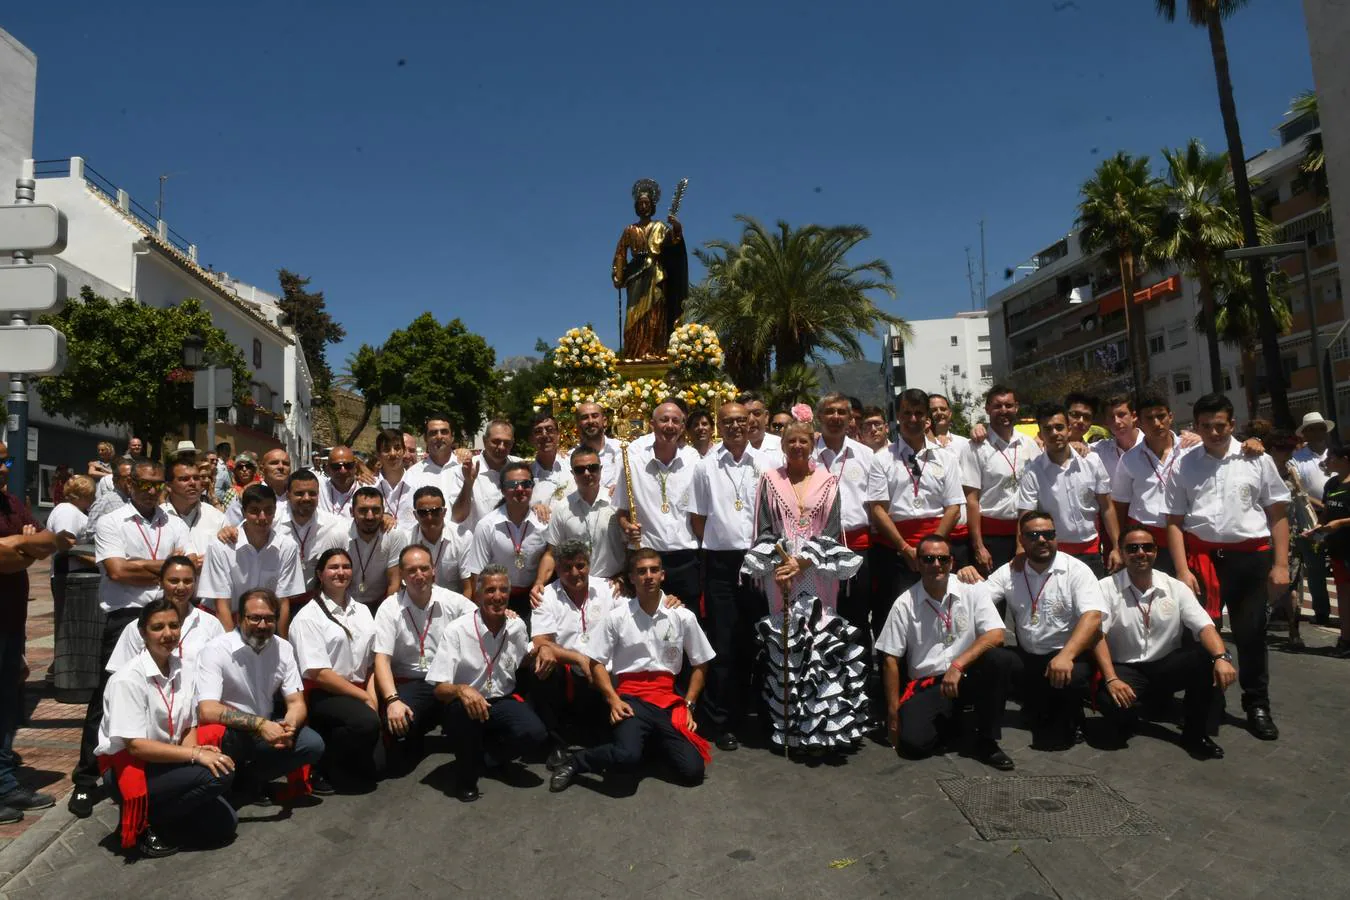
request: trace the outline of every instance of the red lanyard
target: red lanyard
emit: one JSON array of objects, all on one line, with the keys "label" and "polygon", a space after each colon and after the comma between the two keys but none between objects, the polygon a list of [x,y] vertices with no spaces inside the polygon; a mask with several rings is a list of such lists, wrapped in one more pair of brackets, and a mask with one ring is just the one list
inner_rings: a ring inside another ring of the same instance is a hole
[{"label": "red lanyard", "polygon": [[419,660],[425,660],[425,641],[430,629],[436,607],[433,603],[428,603],[426,625],[418,635],[418,629],[416,625],[410,609],[406,608],[404,610],[414,634],[418,636]]},{"label": "red lanyard", "polygon": [[1028,595],[1032,597],[1031,601],[1030,618],[1032,622],[1036,622],[1039,603],[1042,595],[1053,577],[1053,570],[1047,571],[1045,579],[1040,588],[1033,596],[1026,570],[1024,569],[1022,574]]},{"label": "red lanyard", "polygon": [[523,522],[517,535],[515,525],[508,519],[504,519],[506,525],[507,525],[514,552],[517,558],[523,556],[523,542],[529,531],[530,523],[528,519]]},{"label": "red lanyard", "polygon": [[362,542],[359,537],[354,540],[354,547],[358,562],[360,565],[360,581],[361,589],[364,588],[366,572],[369,562],[372,561],[381,537],[377,536],[369,554],[364,560],[362,560],[360,550]]},{"label": "red lanyard", "polygon": [[1009,466],[1011,475],[1015,478],[1017,477],[1017,469],[1016,464],[1020,448],[1020,443],[1012,445],[1013,455],[1011,462],[1004,451],[996,447],[994,448]]},{"label": "red lanyard", "polygon": [[[401,480],[396,492],[391,486],[389,493],[384,496],[384,507],[386,512],[393,516],[397,517],[398,511],[398,504],[407,488],[407,481]],[[389,499],[391,495],[393,498],[393,504],[391,509]]]},{"label": "red lanyard", "polygon": [[[493,676],[496,664],[507,641],[507,637],[504,632],[501,637],[501,642],[496,652],[489,659],[483,632],[479,628],[479,624],[482,620],[481,611],[475,613],[475,631],[486,667],[486,675],[485,684],[493,684]],[[503,623],[503,630],[507,627],[507,623]]]},{"label": "red lanyard", "polygon": [[145,530],[142,526],[139,520],[134,519],[133,521],[141,535],[147,549],[150,553],[150,560],[158,560],[158,550],[162,539],[163,529],[155,529],[156,533],[156,540],[152,549],[149,538]]},{"label": "red lanyard", "polygon": [[289,524],[299,547],[299,558],[302,564],[306,559],[306,545],[308,540],[312,535],[317,523],[312,520],[304,537],[301,537],[299,530],[296,528],[295,519],[290,519]]},{"label": "red lanyard", "polygon": [[1154,462],[1155,456],[1147,446],[1143,447],[1148,460],[1159,482],[1160,488],[1165,488],[1167,483],[1168,476],[1179,454],[1179,450],[1174,444],[1169,459],[1164,468],[1160,471],[1158,467]]},{"label": "red lanyard", "polygon": [[1146,633],[1151,632],[1151,609],[1154,601],[1149,601],[1149,605],[1146,609],[1143,604],[1143,596],[1132,584],[1128,586],[1135,595],[1137,606],[1140,612],[1145,628]]},{"label": "red lanyard", "polygon": [[168,724],[167,729],[169,737],[169,743],[175,743],[175,731],[174,708],[177,690],[176,683],[167,696],[156,681],[155,687],[167,711],[168,719]]},{"label": "red lanyard", "polygon": [[930,598],[925,597],[925,602],[933,611],[943,625],[945,634],[951,634],[952,628],[953,614],[949,606],[948,610],[944,615],[940,605],[934,605]]}]

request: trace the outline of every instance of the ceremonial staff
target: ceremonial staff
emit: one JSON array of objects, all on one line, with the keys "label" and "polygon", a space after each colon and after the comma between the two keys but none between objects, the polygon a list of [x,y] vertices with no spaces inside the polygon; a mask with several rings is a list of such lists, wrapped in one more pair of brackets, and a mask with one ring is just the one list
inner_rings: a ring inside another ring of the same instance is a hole
[{"label": "ceremonial staff", "polygon": [[[633,482],[629,457],[629,441],[624,441],[620,443],[625,480],[625,484],[630,506],[629,510],[630,518],[633,524],[641,527],[635,493],[633,489]],[[642,546],[640,536],[635,542],[630,538],[627,543],[630,549],[638,549]]]},{"label": "ceremonial staff", "polygon": [[[791,721],[789,705],[790,668],[789,651],[789,593],[780,590],[782,602],[781,643],[783,658],[782,676],[783,680],[782,695],[784,730],[784,747],[785,759],[790,758],[790,739]],[[783,543],[779,541],[775,546],[785,565],[791,557]]]}]

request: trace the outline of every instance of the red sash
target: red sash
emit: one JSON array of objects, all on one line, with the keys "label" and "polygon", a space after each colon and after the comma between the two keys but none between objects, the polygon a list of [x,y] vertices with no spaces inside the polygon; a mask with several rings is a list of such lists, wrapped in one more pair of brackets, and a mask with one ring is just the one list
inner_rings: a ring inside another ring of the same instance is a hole
[{"label": "red sash", "polygon": [[674,689],[675,676],[670,672],[653,672],[623,673],[617,676],[616,693],[629,695],[670,711],[672,723],[695,748],[706,764],[711,762],[709,744],[690,727],[688,707]]},{"label": "red sash", "polygon": [[960,541],[969,539],[969,532],[968,525],[962,524],[956,524],[948,535],[954,541]]},{"label": "red sash", "polygon": [[1015,537],[1017,532],[1017,519],[1006,520],[981,515],[981,522],[982,536]]},{"label": "red sash", "polygon": [[1092,554],[1100,552],[1100,539],[1095,536],[1092,540],[1084,542],[1079,542],[1059,541],[1057,545],[1058,551],[1064,552],[1074,555]]},{"label": "red sash", "polygon": [[941,516],[907,519],[892,519],[902,538],[906,543],[912,546],[916,545],[919,540],[928,535],[935,533],[941,522]]},{"label": "red sash", "polygon": [[940,682],[943,676],[929,676],[915,680],[910,680],[901,696],[899,700],[899,706],[902,706],[912,699],[918,691],[925,690]]},{"label": "red sash", "polygon": [[870,528],[865,526],[858,528],[849,530],[844,533],[844,543],[850,549],[856,551],[868,550],[872,545]]},{"label": "red sash", "polygon": [[1255,552],[1270,550],[1271,545],[1268,537],[1255,538],[1234,542],[1212,542],[1203,540],[1189,533],[1184,533],[1187,567],[1200,583],[1204,594],[1204,605],[1208,614],[1216,621],[1221,620],[1222,608],[1219,577],[1211,553],[1216,551]]},{"label": "red sash", "polygon": [[97,759],[100,775],[112,769],[121,800],[121,843],[124,850],[135,847],[140,834],[148,825],[148,788],[143,764],[125,749],[113,755],[99,755]]}]

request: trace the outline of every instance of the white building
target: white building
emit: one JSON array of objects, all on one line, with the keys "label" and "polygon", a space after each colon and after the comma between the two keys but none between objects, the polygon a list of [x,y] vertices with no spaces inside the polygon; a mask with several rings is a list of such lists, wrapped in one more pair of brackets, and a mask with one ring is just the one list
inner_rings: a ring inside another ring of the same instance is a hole
[{"label": "white building", "polygon": [[892,325],[884,341],[882,367],[889,413],[893,418],[896,398],[903,390],[912,387],[935,393],[950,394],[960,392],[979,398],[992,383],[993,369],[988,312],[982,310],[958,313],[950,318],[908,321],[912,336],[905,340]]}]

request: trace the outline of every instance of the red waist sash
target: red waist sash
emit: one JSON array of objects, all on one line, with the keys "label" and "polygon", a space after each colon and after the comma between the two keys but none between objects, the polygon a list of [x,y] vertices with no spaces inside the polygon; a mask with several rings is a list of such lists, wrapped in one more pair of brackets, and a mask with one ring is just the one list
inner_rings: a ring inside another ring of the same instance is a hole
[{"label": "red waist sash", "polygon": [[1083,542],[1059,541],[1057,545],[1058,550],[1072,555],[1100,553],[1100,538],[1095,536],[1092,540]]},{"label": "red waist sash", "polygon": [[675,676],[667,672],[638,672],[618,674],[615,689],[617,693],[631,696],[670,711],[672,724],[695,748],[706,764],[712,762],[708,743],[694,731],[689,720],[689,711],[683,700],[674,690]]},{"label": "red waist sash", "polygon": [[981,530],[983,536],[1015,537],[1017,532],[1017,519],[1000,519],[981,515]]},{"label": "red waist sash", "polygon": [[933,516],[935,517],[908,519],[892,519],[904,542],[912,546],[916,545],[919,540],[928,535],[935,533],[941,522],[941,516]]},{"label": "red waist sash", "polygon": [[1187,567],[1201,584],[1204,604],[1208,614],[1216,621],[1221,618],[1222,608],[1219,577],[1211,555],[1215,551],[1256,552],[1269,550],[1271,545],[1268,537],[1255,538],[1234,542],[1212,542],[1201,539],[1189,533],[1184,533]]},{"label": "red waist sash", "polygon": [[899,700],[899,705],[902,706],[911,700],[917,692],[927,689],[941,681],[942,676],[928,676],[923,678],[910,680],[901,696]]},{"label": "red waist sash", "polygon": [[953,541],[960,541],[969,539],[969,532],[968,525],[964,524],[956,524],[948,535]]},{"label": "red waist sash", "polygon": [[148,825],[148,788],[143,764],[125,749],[113,755],[99,755],[97,759],[100,775],[112,769],[121,800],[120,826],[121,830],[121,845],[125,850],[136,846],[140,834]]},{"label": "red waist sash", "polygon": [[844,543],[850,550],[859,551],[869,549],[872,545],[870,528],[866,526],[849,530],[844,533]]}]

